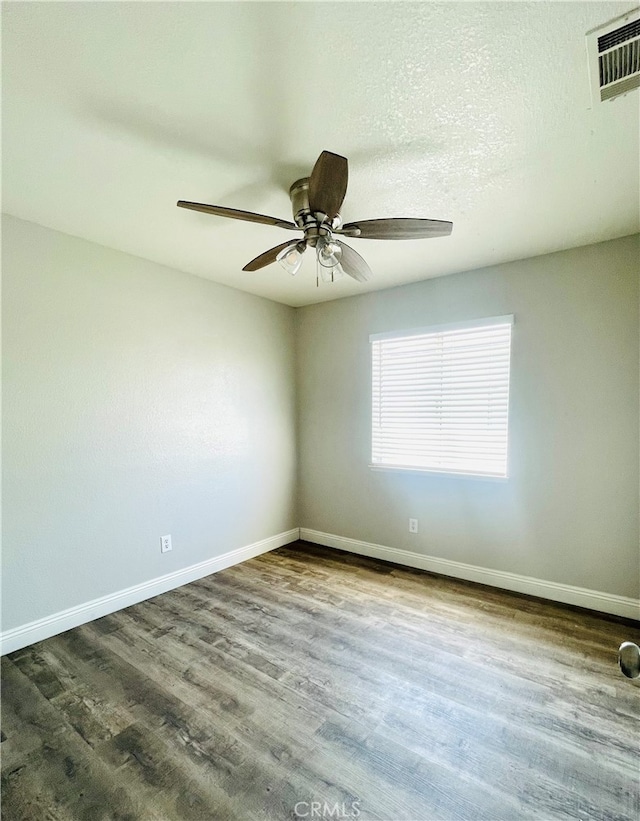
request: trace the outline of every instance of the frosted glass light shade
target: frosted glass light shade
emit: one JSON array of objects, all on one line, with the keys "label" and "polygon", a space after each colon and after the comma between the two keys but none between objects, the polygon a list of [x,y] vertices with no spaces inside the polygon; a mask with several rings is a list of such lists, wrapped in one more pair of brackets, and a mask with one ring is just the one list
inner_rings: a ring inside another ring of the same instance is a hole
[{"label": "frosted glass light shade", "polygon": [[339,265],[342,254],[342,249],[339,244],[331,240],[319,241],[317,247],[317,255],[318,261],[323,268],[331,269],[338,265]]},{"label": "frosted glass light shade", "polygon": [[302,264],[303,255],[298,249],[297,245],[292,245],[292,246],[285,248],[277,255],[276,259],[287,272],[293,276],[297,274]]},{"label": "frosted glass light shade", "polygon": [[322,281],[328,283],[334,282],[344,276],[344,272],[339,263],[338,263],[331,268],[328,268],[321,265],[319,267],[321,274]]}]

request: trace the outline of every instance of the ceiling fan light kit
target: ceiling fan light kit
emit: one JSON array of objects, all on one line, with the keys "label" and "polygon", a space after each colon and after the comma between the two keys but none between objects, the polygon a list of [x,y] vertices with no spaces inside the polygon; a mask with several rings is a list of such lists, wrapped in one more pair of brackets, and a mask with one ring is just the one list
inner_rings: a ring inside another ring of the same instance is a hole
[{"label": "ceiling fan light kit", "polygon": [[[304,242],[300,242],[293,245],[288,244],[277,254],[276,259],[287,272],[294,276],[298,273],[302,264],[304,248]],[[303,247],[299,250],[298,245],[302,245]]]},{"label": "ceiling fan light kit", "polygon": [[343,224],[340,212],[346,193],[348,181],[348,162],[346,158],[328,151],[323,151],[316,162],[310,176],[302,178],[293,183],[289,190],[294,222],[241,210],[180,200],[177,206],[219,216],[271,225],[289,230],[302,230],[304,239],[285,242],[263,253],[244,266],[244,271],[256,271],[276,261],[291,275],[297,274],[302,264],[302,255],[308,246],[316,249],[317,271],[316,280],[332,282],[346,274],[360,282],[370,279],[372,272],[365,260],[352,248],[334,235],[366,239],[415,239],[448,236],[452,230],[452,222],[429,219],[395,218],[367,220]]}]

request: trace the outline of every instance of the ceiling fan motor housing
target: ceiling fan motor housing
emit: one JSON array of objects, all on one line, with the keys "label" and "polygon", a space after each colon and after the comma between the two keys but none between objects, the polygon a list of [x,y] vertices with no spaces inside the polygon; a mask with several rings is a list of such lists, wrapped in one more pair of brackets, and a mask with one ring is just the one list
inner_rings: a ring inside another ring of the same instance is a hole
[{"label": "ceiling fan motor housing", "polygon": [[315,214],[311,212],[309,201],[309,177],[297,179],[291,186],[289,192],[294,220],[300,229],[304,231],[307,244],[314,248],[320,237],[330,237],[332,230],[339,227],[342,219],[337,214],[332,221],[326,214],[319,212]]}]

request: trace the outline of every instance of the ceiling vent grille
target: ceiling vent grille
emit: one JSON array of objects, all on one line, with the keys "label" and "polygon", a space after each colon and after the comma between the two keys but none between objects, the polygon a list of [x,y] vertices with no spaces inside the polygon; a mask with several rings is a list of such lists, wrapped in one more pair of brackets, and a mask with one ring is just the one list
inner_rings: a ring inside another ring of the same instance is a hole
[{"label": "ceiling vent grille", "polygon": [[615,20],[588,33],[587,38],[587,46],[590,68],[592,95],[594,102],[601,102],[612,99],[640,87],[640,7]]}]

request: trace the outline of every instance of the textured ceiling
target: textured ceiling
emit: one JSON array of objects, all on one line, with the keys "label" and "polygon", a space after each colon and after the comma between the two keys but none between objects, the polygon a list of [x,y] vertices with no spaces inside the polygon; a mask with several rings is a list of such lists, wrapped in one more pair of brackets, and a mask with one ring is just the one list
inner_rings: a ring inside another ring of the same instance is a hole
[{"label": "textured ceiling", "polygon": [[[3,209],[13,215],[291,305],[302,305],[626,235],[639,230],[639,92],[592,108],[584,36],[588,30],[633,8],[633,3],[321,3],[15,3],[3,3]],[[406,242],[351,240],[376,273],[366,287],[348,279],[317,288],[313,254],[308,252],[301,272],[293,279],[276,264],[252,274],[240,270],[255,255],[293,236],[282,229],[222,219],[175,208],[177,198],[206,202],[291,218],[288,185],[309,170],[323,148],[346,155],[350,161],[350,185],[343,211],[344,220],[413,215],[454,221],[452,237]]]}]

